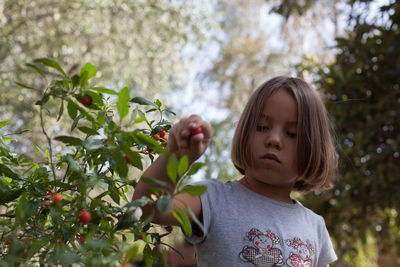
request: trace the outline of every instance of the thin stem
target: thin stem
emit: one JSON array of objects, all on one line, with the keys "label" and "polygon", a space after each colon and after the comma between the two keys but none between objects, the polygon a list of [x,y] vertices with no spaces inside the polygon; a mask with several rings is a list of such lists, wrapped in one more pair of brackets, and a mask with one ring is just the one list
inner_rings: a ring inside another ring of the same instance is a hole
[{"label": "thin stem", "polygon": [[49,146],[49,152],[50,164],[51,168],[54,178],[54,182],[56,182],[56,177],[55,168],[53,162],[53,155],[51,139],[47,133],[44,126],[43,113],[43,108],[41,105],[40,110],[40,118],[42,131],[46,138]]}]

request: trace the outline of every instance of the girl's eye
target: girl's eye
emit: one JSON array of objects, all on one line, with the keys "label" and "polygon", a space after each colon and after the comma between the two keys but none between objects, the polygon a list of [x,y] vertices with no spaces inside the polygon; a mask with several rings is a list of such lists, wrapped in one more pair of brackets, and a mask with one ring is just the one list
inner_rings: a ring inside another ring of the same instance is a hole
[{"label": "girl's eye", "polygon": [[287,131],[287,135],[291,138],[296,138],[297,134],[293,132]]},{"label": "girl's eye", "polygon": [[256,131],[262,132],[265,131],[266,131],[270,128],[267,126],[256,126]]}]

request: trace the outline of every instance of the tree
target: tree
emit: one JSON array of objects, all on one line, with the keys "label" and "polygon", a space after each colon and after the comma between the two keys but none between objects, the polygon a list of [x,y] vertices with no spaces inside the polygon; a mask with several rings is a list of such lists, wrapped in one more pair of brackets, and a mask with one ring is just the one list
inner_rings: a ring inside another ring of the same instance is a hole
[{"label": "tree", "polygon": [[[347,36],[337,40],[335,61],[331,64],[320,66],[316,65],[300,66],[299,71],[309,70],[315,74],[317,87],[325,95],[327,108],[332,117],[337,137],[337,144],[341,162],[340,171],[335,182],[334,190],[323,193],[317,196],[322,202],[314,201],[315,195],[308,195],[307,201],[321,214],[325,217],[328,227],[336,242],[341,262],[345,259],[354,259],[357,254],[357,240],[366,245],[369,236],[373,237],[380,255],[390,252],[394,254],[393,267],[399,256],[400,219],[398,212],[400,207],[396,196],[400,188],[400,160],[400,139],[397,131],[400,127],[399,113],[400,89],[399,79],[400,75],[400,32],[398,26],[400,22],[400,4],[396,1],[380,7],[380,11],[372,18],[366,10],[353,10],[350,22],[354,27],[348,31]],[[364,4],[366,9],[370,8],[370,4]]]}]

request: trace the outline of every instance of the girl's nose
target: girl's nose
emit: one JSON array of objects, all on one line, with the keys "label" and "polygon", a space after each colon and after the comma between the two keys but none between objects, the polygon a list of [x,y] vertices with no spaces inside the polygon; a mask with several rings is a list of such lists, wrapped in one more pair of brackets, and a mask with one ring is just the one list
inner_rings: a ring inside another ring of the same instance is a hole
[{"label": "girl's nose", "polygon": [[269,133],[269,134],[266,139],[266,143],[268,147],[273,147],[279,150],[282,148],[282,136],[279,130],[271,130]]}]

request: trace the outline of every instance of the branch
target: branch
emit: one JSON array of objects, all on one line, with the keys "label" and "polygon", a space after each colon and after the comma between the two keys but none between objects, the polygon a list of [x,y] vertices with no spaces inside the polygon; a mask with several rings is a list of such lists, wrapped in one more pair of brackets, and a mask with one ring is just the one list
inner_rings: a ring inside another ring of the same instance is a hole
[{"label": "branch", "polygon": [[53,157],[52,146],[51,139],[47,133],[44,127],[43,112],[43,108],[44,107],[40,106],[40,114],[41,126],[43,134],[45,135],[48,142],[49,148],[49,152],[50,164],[52,172],[54,177],[54,181],[56,181],[56,176],[55,169],[52,157]]}]

